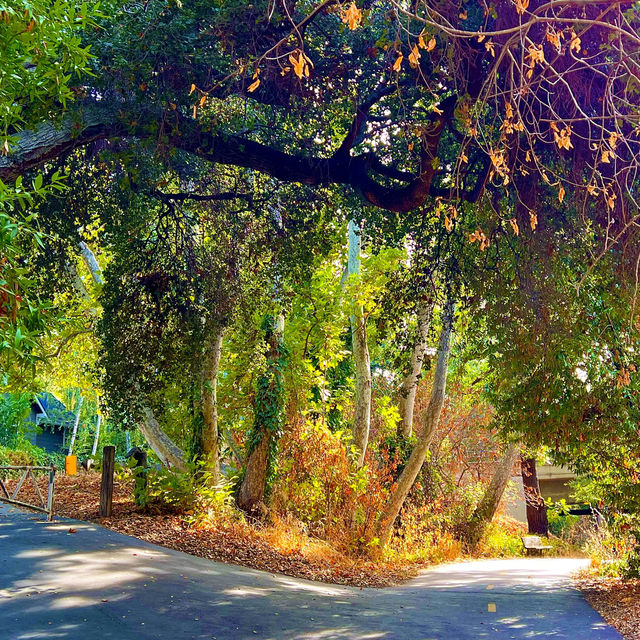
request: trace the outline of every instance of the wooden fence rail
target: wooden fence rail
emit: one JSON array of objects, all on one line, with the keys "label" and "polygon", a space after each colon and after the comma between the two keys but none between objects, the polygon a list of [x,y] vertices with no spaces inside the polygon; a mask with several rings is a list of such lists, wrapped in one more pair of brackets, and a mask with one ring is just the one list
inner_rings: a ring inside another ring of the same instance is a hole
[{"label": "wooden fence rail", "polygon": [[[46,513],[50,522],[53,518],[55,480],[56,468],[53,464],[49,467],[39,466],[0,466],[0,501],[26,507],[41,512]],[[17,499],[19,493],[25,482],[29,477],[32,481],[40,504],[35,504],[22,501]],[[47,501],[44,500],[33,471],[47,471],[49,475],[48,482]],[[23,471],[12,493],[10,494],[5,484],[7,471]]]}]

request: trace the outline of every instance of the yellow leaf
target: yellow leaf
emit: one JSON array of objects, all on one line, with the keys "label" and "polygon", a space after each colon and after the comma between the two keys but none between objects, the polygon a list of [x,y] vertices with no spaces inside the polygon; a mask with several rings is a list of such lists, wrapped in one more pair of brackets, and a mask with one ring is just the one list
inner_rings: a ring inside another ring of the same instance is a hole
[{"label": "yellow leaf", "polygon": [[611,132],[608,140],[609,144],[614,151],[620,138],[620,135],[616,132]]},{"label": "yellow leaf", "polygon": [[447,216],[446,215],[444,221],[446,229],[450,232],[453,226],[451,219]]},{"label": "yellow leaf", "polygon": [[408,58],[410,65],[415,68],[419,65],[419,60],[421,56],[421,55],[417,46],[418,45],[414,45],[412,50]]},{"label": "yellow leaf", "polygon": [[400,71],[403,59],[403,55],[399,53],[399,55],[395,62],[393,66],[393,71],[398,72]]},{"label": "yellow leaf", "polygon": [[429,41],[427,45],[427,51],[429,52],[435,49],[436,45],[436,40],[433,36]]},{"label": "yellow leaf", "polygon": [[587,187],[587,192],[592,196],[597,196],[599,192],[597,186],[592,183],[590,183]]},{"label": "yellow leaf", "polygon": [[468,16],[468,15],[467,11],[463,9],[459,14],[459,18],[462,20],[466,20]]},{"label": "yellow leaf", "polygon": [[544,63],[545,61],[544,51],[542,45],[537,45],[531,44],[528,48],[528,54],[526,57],[528,58],[531,69],[533,69],[537,63]]},{"label": "yellow leaf", "polygon": [[532,230],[536,229],[538,223],[538,219],[537,214],[532,211],[529,212],[530,220],[530,225]]},{"label": "yellow leaf", "polygon": [[468,163],[468,159],[467,155],[463,152],[461,152],[460,157],[460,158],[463,163]]},{"label": "yellow leaf", "polygon": [[431,107],[432,110],[439,115],[443,115],[444,112],[435,105],[437,104],[432,104]]},{"label": "yellow leaf", "polygon": [[248,88],[248,92],[253,92],[257,89],[260,84],[260,79],[256,79]]},{"label": "yellow leaf", "polygon": [[531,0],[515,0],[516,10],[519,15],[522,15],[527,9],[529,5],[530,1]]},{"label": "yellow leaf", "polygon": [[200,100],[199,102],[199,106],[202,107],[206,102],[207,96],[205,95],[203,95]]},{"label": "yellow leaf", "polygon": [[602,151],[601,160],[602,163],[609,164],[611,161],[612,154],[608,149],[607,151],[606,149]]},{"label": "yellow leaf", "polygon": [[343,10],[341,16],[342,22],[348,25],[349,29],[353,30],[357,29],[360,25],[362,20],[362,12],[356,5],[353,1],[346,10]]},{"label": "yellow leaf", "polygon": [[509,220],[509,222],[515,235],[518,236],[519,234],[519,227],[516,218],[513,218]]},{"label": "yellow leaf", "polygon": [[495,46],[492,40],[490,40],[485,43],[485,49],[491,53],[492,57],[495,57]]},{"label": "yellow leaf", "polygon": [[558,193],[558,199],[560,203],[562,203],[566,194],[565,190],[561,184]]},{"label": "yellow leaf", "polygon": [[191,84],[191,86],[189,94],[190,95],[196,90],[196,86],[195,84]]},{"label": "yellow leaf", "polygon": [[570,50],[578,54],[580,53],[581,45],[581,39],[577,36],[573,30],[571,31]]},{"label": "yellow leaf", "polygon": [[305,72],[306,62],[301,52],[300,51],[297,60],[292,53],[289,57],[289,61],[292,65],[294,71],[298,78],[301,79],[303,78]]}]

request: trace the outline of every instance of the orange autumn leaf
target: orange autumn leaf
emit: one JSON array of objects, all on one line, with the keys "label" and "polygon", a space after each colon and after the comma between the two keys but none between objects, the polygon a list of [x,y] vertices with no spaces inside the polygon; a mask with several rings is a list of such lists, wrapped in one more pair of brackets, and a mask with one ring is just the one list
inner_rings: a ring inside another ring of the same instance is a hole
[{"label": "orange autumn leaf", "polygon": [[403,54],[399,54],[393,66],[393,71],[398,72],[400,71],[402,63],[404,57]]},{"label": "orange autumn leaf", "polygon": [[512,217],[509,221],[515,235],[518,236],[519,234],[519,227],[516,219]]},{"label": "orange autumn leaf", "polygon": [[354,30],[358,28],[361,24],[362,20],[362,12],[356,5],[353,1],[348,8],[342,11],[341,18],[343,23],[347,24],[350,30]]},{"label": "orange autumn leaf", "polygon": [[530,221],[530,225],[532,230],[535,231],[536,228],[538,224],[538,218],[536,213],[532,211],[529,212]]},{"label": "orange autumn leaf", "polygon": [[581,45],[581,39],[577,36],[573,30],[570,33],[571,38],[569,47],[571,51],[575,52],[576,54],[580,53]]},{"label": "orange autumn leaf", "polygon": [[249,92],[253,92],[259,87],[260,83],[260,79],[258,78],[248,87],[247,91]]},{"label": "orange autumn leaf", "polygon": [[408,58],[410,65],[414,68],[418,66],[421,55],[417,46],[418,45],[414,45],[412,50]]},{"label": "orange autumn leaf", "polygon": [[566,194],[566,192],[563,186],[561,184],[558,193],[558,199],[560,203],[562,203]]},{"label": "orange autumn leaf", "polygon": [[289,61],[291,64],[296,75],[300,79],[302,79],[305,73],[306,63],[301,51],[299,52],[297,60],[292,53],[289,57]]}]

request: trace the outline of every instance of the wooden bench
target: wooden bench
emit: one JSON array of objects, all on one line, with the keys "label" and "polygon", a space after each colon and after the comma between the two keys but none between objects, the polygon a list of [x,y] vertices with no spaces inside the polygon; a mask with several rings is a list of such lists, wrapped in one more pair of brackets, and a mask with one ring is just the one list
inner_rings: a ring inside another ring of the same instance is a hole
[{"label": "wooden bench", "polygon": [[524,547],[528,555],[535,555],[537,556],[542,555],[544,550],[548,550],[554,548],[549,545],[543,545],[540,536],[522,536],[521,539]]}]

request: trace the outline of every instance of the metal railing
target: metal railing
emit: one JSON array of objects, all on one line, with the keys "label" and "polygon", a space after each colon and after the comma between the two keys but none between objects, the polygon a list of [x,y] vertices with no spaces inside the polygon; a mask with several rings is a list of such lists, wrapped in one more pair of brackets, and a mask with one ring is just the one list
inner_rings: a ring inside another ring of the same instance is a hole
[{"label": "metal railing", "polygon": [[[55,480],[56,468],[53,464],[49,467],[39,466],[0,466],[0,501],[26,507],[41,512],[46,513],[50,522],[53,518]],[[28,478],[31,478],[37,496],[40,502],[40,505],[22,501],[17,499],[20,491],[23,487],[25,482]],[[45,471],[49,473],[48,482],[47,501],[44,500],[33,471]],[[6,485],[6,471],[23,471],[11,495]]]}]

